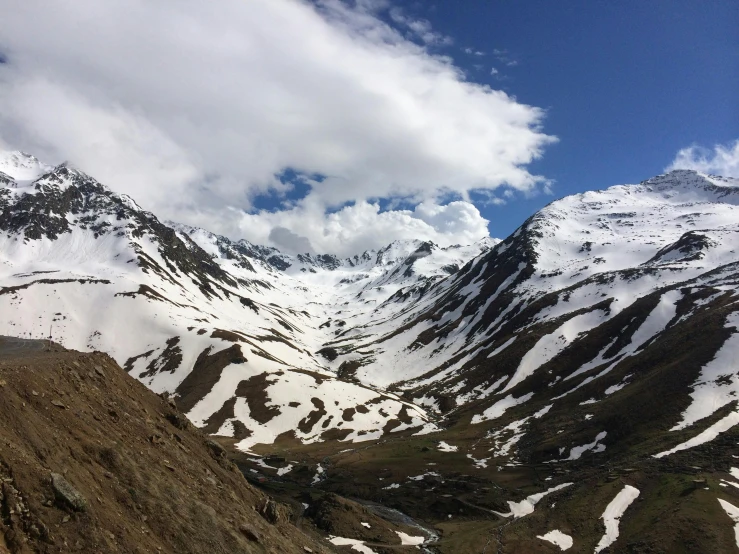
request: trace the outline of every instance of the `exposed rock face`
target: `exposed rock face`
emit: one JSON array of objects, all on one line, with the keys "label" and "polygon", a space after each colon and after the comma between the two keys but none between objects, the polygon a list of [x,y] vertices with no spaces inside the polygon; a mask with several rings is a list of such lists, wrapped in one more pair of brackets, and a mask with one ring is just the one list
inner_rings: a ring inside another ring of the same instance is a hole
[{"label": "exposed rock face", "polygon": [[57,473],[52,473],[50,477],[52,489],[58,501],[76,511],[85,511],[87,508],[87,501],[63,476]]},{"label": "exposed rock face", "polygon": [[288,521],[290,517],[289,510],[284,506],[280,506],[278,503],[271,499],[267,499],[259,510],[260,515],[271,524],[275,524]]}]

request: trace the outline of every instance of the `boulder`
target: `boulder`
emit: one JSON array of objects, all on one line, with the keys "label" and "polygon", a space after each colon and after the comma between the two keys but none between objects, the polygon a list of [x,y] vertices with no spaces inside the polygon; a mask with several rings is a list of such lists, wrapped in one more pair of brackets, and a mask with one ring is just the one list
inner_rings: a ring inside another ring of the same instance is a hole
[{"label": "boulder", "polygon": [[279,504],[271,499],[267,499],[258,511],[261,516],[270,523],[275,524],[279,522],[284,522],[289,520],[289,514],[286,507]]},{"label": "boulder", "polygon": [[51,485],[57,500],[76,511],[85,511],[87,508],[87,501],[63,476],[57,473],[51,473]]},{"label": "boulder", "polygon": [[240,532],[250,541],[259,543],[261,539],[260,535],[253,526],[247,523],[242,523],[239,528]]}]

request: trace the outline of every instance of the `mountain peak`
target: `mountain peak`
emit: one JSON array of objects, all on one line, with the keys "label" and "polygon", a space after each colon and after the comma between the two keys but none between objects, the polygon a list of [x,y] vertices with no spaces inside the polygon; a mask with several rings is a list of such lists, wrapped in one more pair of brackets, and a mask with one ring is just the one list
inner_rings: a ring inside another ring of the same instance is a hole
[{"label": "mountain peak", "polygon": [[707,174],[688,169],[675,169],[665,173],[651,178],[641,182],[640,185],[648,187],[652,190],[665,191],[671,190],[692,191],[705,191],[711,193],[736,193],[739,189],[739,180],[733,178]]},{"label": "mountain peak", "polygon": [[34,156],[21,151],[0,151],[0,172],[4,173],[17,181],[28,181],[36,179],[47,171],[52,167],[42,163]]}]

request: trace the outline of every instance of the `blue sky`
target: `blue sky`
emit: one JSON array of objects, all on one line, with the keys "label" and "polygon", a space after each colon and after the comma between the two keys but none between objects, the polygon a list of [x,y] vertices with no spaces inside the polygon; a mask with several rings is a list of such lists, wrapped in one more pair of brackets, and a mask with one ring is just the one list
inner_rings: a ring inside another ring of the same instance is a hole
[{"label": "blue sky", "polygon": [[29,151],[48,163],[68,161],[162,217],[292,252],[312,251],[350,255],[400,239],[431,240],[441,245],[472,242],[489,234],[502,239],[545,203],[568,194],[643,180],[675,165],[739,177],[739,9],[735,0],[565,0],[436,0],[220,0],[218,11],[200,0],[77,0],[72,8],[40,0],[27,0],[6,14],[0,30],[0,147]]},{"label": "blue sky", "polygon": [[[510,233],[523,219],[555,197],[616,184],[638,182],[663,171],[680,149],[694,143],[710,146],[739,138],[739,4],[733,0],[607,1],[584,0],[561,2],[538,0],[519,2],[488,0],[466,0],[458,2],[434,2],[432,9],[420,9],[438,31],[454,37],[455,45],[447,50],[471,77],[504,89],[523,102],[546,108],[545,130],[561,139],[559,143],[549,147],[541,160],[531,165],[534,171],[554,180],[553,197],[540,196],[509,203],[507,207],[483,207],[482,212],[491,222],[491,234],[500,236]],[[505,49],[518,64],[511,68],[499,62],[491,52]],[[465,55],[459,47],[468,47],[484,52],[485,56]],[[504,80],[488,75],[494,66]]]}]

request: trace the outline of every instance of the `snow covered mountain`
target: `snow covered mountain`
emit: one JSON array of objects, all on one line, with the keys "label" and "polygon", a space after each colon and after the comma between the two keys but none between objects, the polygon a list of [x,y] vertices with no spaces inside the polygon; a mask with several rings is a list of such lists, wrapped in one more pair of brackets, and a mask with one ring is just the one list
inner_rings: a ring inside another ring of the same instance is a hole
[{"label": "snow covered mountain", "polygon": [[[370,307],[396,294],[416,295],[494,244],[491,240],[467,247],[442,248],[418,241],[399,243],[343,261],[331,256],[287,256],[273,249],[237,242],[183,225],[166,226],[127,196],[115,194],[92,178],[66,165],[48,168],[29,155],[14,153],[2,157],[0,199],[1,333],[24,336],[52,336],[70,348],[105,350],[154,391],[173,393],[195,422],[214,432],[244,438],[243,448],[258,442],[270,442],[286,431],[310,441],[337,429],[345,440],[378,437],[389,424],[396,430],[431,425],[425,410],[371,385],[337,379],[332,350],[323,346]],[[348,409],[356,412],[349,426],[342,418]]]},{"label": "snow covered mountain", "polygon": [[52,168],[27,155],[13,152],[0,159],[0,334],[42,337],[49,333],[69,348],[106,351],[153,391],[171,393],[193,422],[214,434],[233,436],[241,450],[282,439],[360,441],[399,433],[422,434],[446,428],[478,428],[485,439],[471,455],[478,459],[503,457],[511,463],[548,462],[638,447],[654,456],[708,442],[739,422],[739,373],[735,362],[739,347],[739,181],[678,170],[646,181],[568,197],[548,205],[505,240],[445,248],[419,241],[399,242],[343,260],[331,255],[291,255],[187,226],[161,222],[126,196],[117,194],[67,164]]}]

